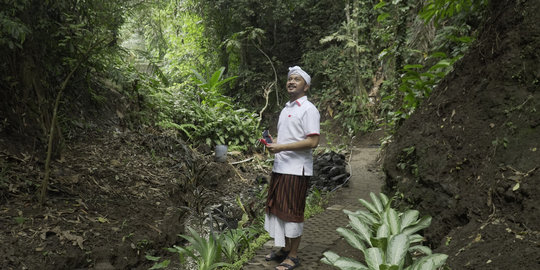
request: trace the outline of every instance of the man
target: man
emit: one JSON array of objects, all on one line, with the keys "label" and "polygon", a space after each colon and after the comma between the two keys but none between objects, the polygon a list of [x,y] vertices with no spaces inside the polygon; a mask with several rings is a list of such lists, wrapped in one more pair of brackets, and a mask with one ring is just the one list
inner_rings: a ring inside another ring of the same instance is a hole
[{"label": "man", "polygon": [[266,256],[266,260],[282,261],[280,265],[275,268],[279,270],[296,268],[299,264],[297,253],[303,230],[304,210],[309,181],[309,177],[313,175],[313,164],[312,149],[318,146],[320,133],[320,115],[315,106],[307,100],[306,94],[310,86],[311,79],[309,75],[299,67],[295,66],[289,69],[287,84],[287,90],[290,96],[290,100],[280,114],[277,129],[278,134],[277,141],[268,145],[268,151],[275,154],[271,181],[266,204],[265,228],[274,240],[274,246],[282,248]]}]

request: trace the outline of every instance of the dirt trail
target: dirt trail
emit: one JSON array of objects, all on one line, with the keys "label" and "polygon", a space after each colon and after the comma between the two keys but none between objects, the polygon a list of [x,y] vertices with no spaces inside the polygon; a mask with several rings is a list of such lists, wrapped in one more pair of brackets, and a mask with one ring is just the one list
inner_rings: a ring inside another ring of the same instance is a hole
[{"label": "dirt trail", "polygon": [[[324,212],[313,217],[305,222],[304,233],[300,247],[299,254],[301,261],[301,265],[298,269],[336,269],[320,262],[323,252],[330,250],[335,252],[342,256],[353,258],[358,258],[359,252],[349,246],[339,235],[335,230],[339,227],[345,227],[348,223],[348,217],[343,213],[342,209],[347,209],[353,211],[361,208],[358,198],[369,199],[369,192],[380,192],[383,182],[383,173],[380,171],[376,162],[379,152],[379,147],[354,147],[351,152],[351,156],[349,164],[349,169],[351,176],[348,187],[343,187],[337,190],[330,201],[330,205]],[[264,247],[258,250],[256,256],[248,263],[242,269],[272,269],[279,263],[275,262],[266,262],[263,257],[269,253],[273,244],[273,240],[270,240]]]}]

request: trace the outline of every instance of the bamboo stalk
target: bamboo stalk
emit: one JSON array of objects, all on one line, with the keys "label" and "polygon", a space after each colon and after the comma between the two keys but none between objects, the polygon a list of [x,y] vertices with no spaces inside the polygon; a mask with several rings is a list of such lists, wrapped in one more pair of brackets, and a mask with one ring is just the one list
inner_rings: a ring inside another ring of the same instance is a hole
[{"label": "bamboo stalk", "polygon": [[106,39],[104,39],[95,42],[87,51],[84,56],[70,72],[66,77],[62,83],[57,95],[55,102],[51,123],[49,130],[48,142],[47,149],[47,155],[45,165],[45,175],[42,181],[41,185],[41,189],[39,201],[42,206],[44,204],[50,177],[50,165],[52,153],[52,149],[54,134],[54,130],[56,126],[58,108],[60,103],[61,97],[69,81],[75,72],[80,66],[82,62],[86,60],[94,49],[98,44],[102,44]]}]

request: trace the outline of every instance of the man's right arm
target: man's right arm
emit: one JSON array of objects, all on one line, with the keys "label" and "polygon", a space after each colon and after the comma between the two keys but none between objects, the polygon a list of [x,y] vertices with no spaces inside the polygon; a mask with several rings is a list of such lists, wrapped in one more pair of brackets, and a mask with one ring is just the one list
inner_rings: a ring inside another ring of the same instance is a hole
[{"label": "man's right arm", "polygon": [[306,139],[299,141],[291,143],[283,144],[269,144],[266,148],[272,153],[278,153],[282,151],[290,151],[303,150],[308,149],[315,148],[318,146],[320,135],[316,134],[309,136]]}]

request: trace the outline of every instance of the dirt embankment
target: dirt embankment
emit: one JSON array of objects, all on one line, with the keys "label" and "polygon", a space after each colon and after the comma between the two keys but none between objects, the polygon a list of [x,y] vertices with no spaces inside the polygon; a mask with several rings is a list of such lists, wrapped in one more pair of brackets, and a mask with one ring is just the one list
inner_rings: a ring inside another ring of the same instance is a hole
[{"label": "dirt embankment", "polygon": [[[81,133],[78,138],[67,142],[61,159],[53,161],[51,165],[51,178],[46,205],[40,206],[36,196],[43,174],[43,161],[36,154],[9,137],[0,136],[0,257],[1,269],[149,269],[153,263],[145,258],[145,255],[178,257],[163,249],[183,242],[178,234],[184,233],[185,224],[201,215],[208,205],[223,203],[222,198],[237,195],[245,190],[244,180],[237,175],[234,168],[230,164],[213,162],[213,155],[204,155],[192,150],[182,141],[161,133],[146,129],[142,132],[121,133],[117,132]],[[255,178],[244,174],[244,178]]]},{"label": "dirt embankment", "polygon": [[452,269],[537,269],[540,265],[540,137],[540,22],[537,18],[540,1],[503,1],[490,3],[491,15],[483,28],[477,43],[433,93],[402,126],[385,152],[384,169],[387,175],[387,186],[390,190],[402,192],[404,196],[404,203],[414,205],[420,210],[433,216],[432,226],[425,233],[436,249],[449,255],[448,262]]}]

